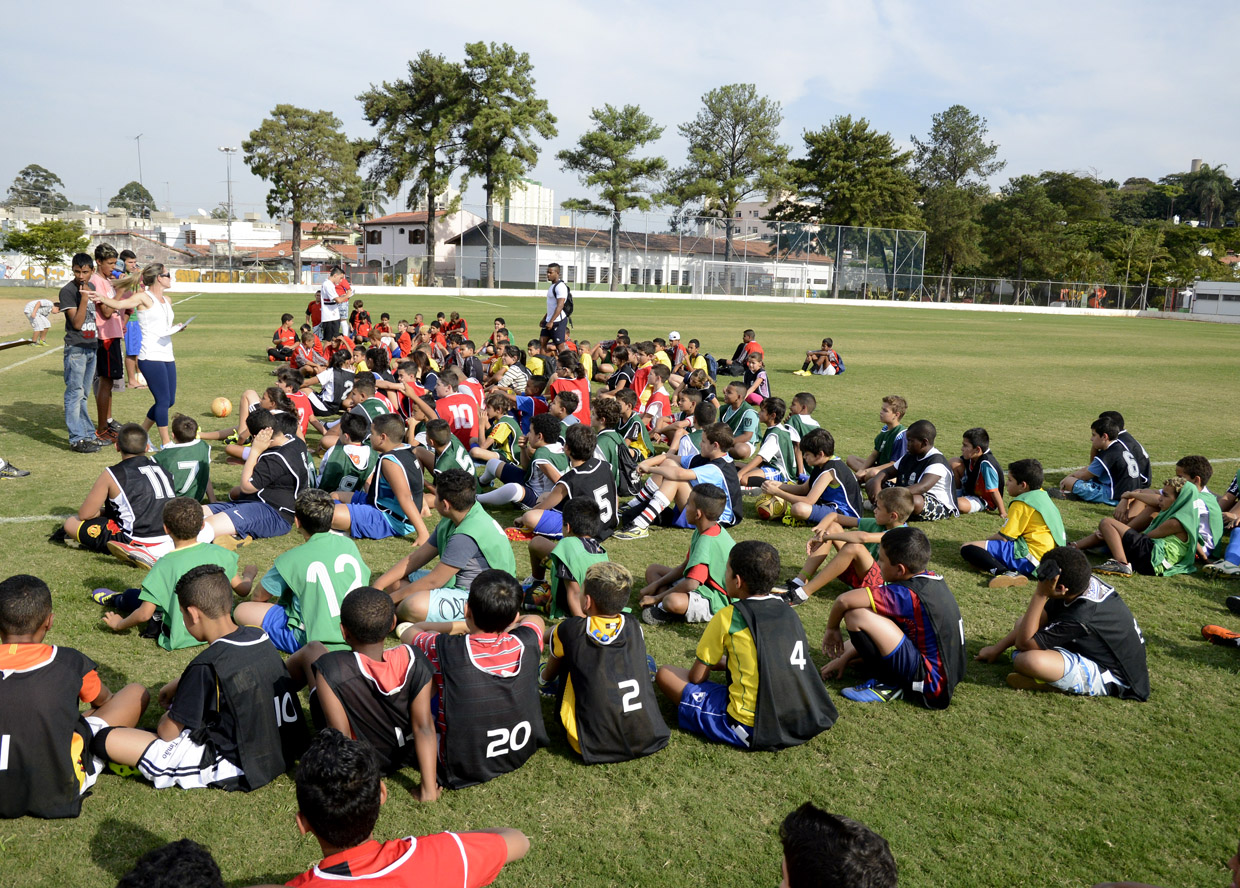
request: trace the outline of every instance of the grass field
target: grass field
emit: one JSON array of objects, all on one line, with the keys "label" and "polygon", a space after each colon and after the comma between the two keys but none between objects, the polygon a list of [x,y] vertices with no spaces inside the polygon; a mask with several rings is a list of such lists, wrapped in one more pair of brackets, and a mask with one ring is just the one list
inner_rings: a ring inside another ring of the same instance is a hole
[{"label": "grass field", "polygon": [[[1201,642],[1201,624],[1238,625],[1220,603],[1236,587],[1198,575],[1118,581],[1147,641],[1153,695],[1146,704],[1013,692],[1004,683],[1007,666],[973,664],[947,712],[848,703],[830,683],[841,715],[834,728],[800,749],[742,755],[674,730],[670,747],[645,761],[587,768],[574,758],[546,705],[552,744],[517,772],[422,807],[410,800],[406,776],[393,777],[377,832],[380,838],[502,825],[520,828],[532,838],[532,852],[501,875],[497,885],[767,886],[779,881],[778,823],[805,799],[864,822],[888,838],[907,886],[1082,885],[1119,877],[1175,886],[1223,885],[1222,863],[1235,849],[1240,803],[1235,783],[1237,653]],[[644,338],[679,330],[719,356],[729,356],[744,326],[758,329],[776,395],[815,392],[818,421],[834,433],[840,453],[869,453],[882,395],[900,393],[912,405],[907,420],[931,418],[945,454],[956,455],[964,428],[984,424],[1002,463],[1036,455],[1054,479],[1086,460],[1090,421],[1103,409],[1119,409],[1152,456],[1158,481],[1188,452],[1216,459],[1213,490],[1223,491],[1240,464],[1235,420],[1213,413],[1240,398],[1240,328],[1168,321],[888,309],[595,299],[578,299],[575,335],[597,341],[623,325]],[[67,451],[59,351],[26,348],[0,352],[0,454],[35,475],[0,483],[0,576],[29,571],[47,579],[55,595],[56,623],[48,640],[80,648],[95,660],[110,688],[137,680],[154,689],[179,674],[194,653],[162,653],[150,642],[106,631],[86,593],[95,586],[139,585],[139,573],[110,559],[46,544],[54,520],[29,517],[72,513],[113,454],[77,455]],[[285,777],[251,795],[153,790],[141,782],[104,775],[77,820],[0,822],[0,881],[5,884],[111,886],[143,850],[186,835],[211,848],[231,885],[285,880],[318,860],[317,844],[296,834],[293,782]],[[180,408],[211,428],[210,399],[268,384],[265,348],[282,310],[300,314],[308,297],[203,295],[176,310],[199,321],[177,340]],[[990,590],[958,557],[960,544],[994,533],[998,519],[981,514],[924,527],[964,616],[970,655],[1008,630],[1028,600],[1021,590]],[[541,300],[378,296],[365,299],[372,315],[460,310],[480,337],[499,313],[520,336],[534,331]],[[610,544],[610,555],[640,575],[650,562],[678,563],[688,532],[661,530],[646,541]],[[776,544],[790,577],[801,563],[807,534],[751,519],[733,534]],[[832,335],[849,368],[843,377],[794,378],[801,350]],[[647,647],[660,663],[689,664],[701,626],[647,630]],[[17,308],[35,293],[0,291],[0,341],[21,333]],[[1062,508],[1070,539],[1092,530],[1106,509],[1068,502]],[[372,570],[383,571],[408,550],[404,542],[361,543]],[[822,635],[831,599],[822,596],[797,610],[815,644]],[[147,391],[129,391],[114,400],[118,420],[138,420],[150,405]],[[241,559],[265,569],[291,539],[254,543]],[[236,483],[240,468],[214,465],[217,491]]]}]

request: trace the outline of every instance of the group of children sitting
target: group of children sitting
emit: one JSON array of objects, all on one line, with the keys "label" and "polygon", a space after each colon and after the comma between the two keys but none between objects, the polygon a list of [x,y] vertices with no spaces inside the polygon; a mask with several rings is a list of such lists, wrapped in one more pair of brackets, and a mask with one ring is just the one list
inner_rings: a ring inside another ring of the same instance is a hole
[{"label": "group of children sitting", "polygon": [[[991,663],[1012,648],[1012,687],[1147,699],[1149,682],[1140,627],[1114,588],[1095,577],[1085,552],[1099,547],[1110,556],[1097,573],[1171,575],[1196,569],[1236,521],[1236,484],[1219,500],[1206,489],[1213,469],[1202,456],[1185,456],[1160,488],[1150,488],[1150,460],[1113,411],[1093,422],[1090,462],[1048,492],[1036,458],[1000,464],[982,427],[964,431],[959,458],[944,456],[928,419],[904,426],[905,398],[885,397],[871,453],[840,458],[832,434],[813,419],[815,397],[800,391],[788,402],[772,394],[754,331],[747,331],[730,367],[745,375],[716,390],[717,367],[696,341],[616,339],[556,349],[535,339],[525,354],[511,345],[502,317],[481,350],[462,321],[444,337],[441,325],[400,325],[389,347],[384,317],[364,334],[378,344],[359,356],[340,341],[312,393],[296,365],[276,370],[277,386],[244,392],[238,427],[208,433],[183,414],[172,421],[173,444],[149,456],[143,429],[126,425],[116,437],[121,460],[100,475],[79,510],[54,536],[148,569],[140,589],[94,591],[113,631],[139,628],[166,650],[208,645],[158,696],[164,712],[154,732],[136,729],[150,696],[139,684],[110,695],[85,655],[44,643],[53,618],[47,585],[24,574],[0,583],[0,727],[10,768],[0,770],[0,815],[73,816],[103,767],[134,770],[155,785],[256,790],[304,755],[310,735],[298,692],[306,687],[320,735],[366,739],[382,773],[413,767],[422,775],[415,795],[423,802],[517,769],[548,741],[539,695],[551,696],[567,742],[585,763],[616,762],[656,753],[670,741],[655,689],[672,701],[680,728],[744,750],[797,746],[829,728],[838,716],[823,680],[859,673],[844,698],[946,708],[965,672],[966,629],[944,577],[930,570],[932,545],[915,523],[993,511],[1004,523],[991,537],[964,545],[959,554],[999,588],[1035,583],[1030,603],[1009,634],[976,656]],[[804,565],[782,585],[780,553],[768,542],[732,539],[747,495],[760,495],[756,513],[810,529]],[[632,615],[633,580],[603,544],[646,538],[655,526],[691,529],[683,562],[646,567]],[[691,665],[655,665],[639,624],[706,622]],[[795,607],[836,579],[842,580],[820,648],[830,660],[818,671]],[[1069,544],[1055,496],[1113,505],[1095,533]],[[302,538],[263,574],[239,564],[237,547],[294,530]],[[410,539],[410,554],[374,578],[356,539]],[[242,477],[225,498],[215,499],[207,440],[221,440]],[[517,580],[513,541],[526,542],[533,570],[523,584]],[[805,367],[844,369],[828,339]],[[488,510],[518,507],[515,526],[503,529]],[[1230,547],[1211,569],[1240,574]],[[370,322],[359,299],[352,322],[358,336]],[[319,431],[318,466],[305,438],[311,426]]]}]

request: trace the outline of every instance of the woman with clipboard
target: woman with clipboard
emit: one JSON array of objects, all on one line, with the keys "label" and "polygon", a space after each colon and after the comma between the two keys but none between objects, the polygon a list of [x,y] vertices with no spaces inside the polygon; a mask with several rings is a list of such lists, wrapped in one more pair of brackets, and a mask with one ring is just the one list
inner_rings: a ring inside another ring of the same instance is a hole
[{"label": "woman with clipboard", "polygon": [[98,295],[93,296],[93,301],[116,310],[134,309],[141,331],[141,349],[138,356],[138,366],[155,401],[141,425],[148,431],[153,424],[157,427],[164,445],[169,443],[169,410],[175,402],[176,386],[176,370],[171,337],[187,325],[175,325],[172,304],[164,292],[171,287],[171,274],[163,264],[153,263],[139,271],[118,280],[115,285],[118,292],[130,291],[124,299],[111,299]]}]

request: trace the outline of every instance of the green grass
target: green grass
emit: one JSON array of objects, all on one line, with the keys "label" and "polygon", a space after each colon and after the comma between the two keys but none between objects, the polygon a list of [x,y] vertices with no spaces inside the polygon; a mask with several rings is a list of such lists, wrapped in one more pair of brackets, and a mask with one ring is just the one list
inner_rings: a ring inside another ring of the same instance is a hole
[{"label": "green grass", "polygon": [[[669,748],[641,762],[587,768],[572,757],[547,706],[552,745],[515,773],[422,807],[409,800],[409,778],[393,777],[377,833],[385,837],[501,825],[521,828],[534,840],[530,856],[505,870],[498,884],[765,886],[779,880],[778,822],[805,799],[864,822],[889,839],[906,886],[1083,885],[1115,877],[1182,886],[1219,884],[1240,822],[1235,776],[1237,652],[1205,645],[1198,633],[1202,623],[1237,624],[1220,605],[1233,586],[1192,576],[1119,581],[1147,639],[1153,695],[1147,704],[1013,692],[1004,685],[1005,666],[972,664],[949,710],[933,714],[902,703],[878,708],[845,702],[830,683],[841,714],[835,728],[803,747],[774,754],[745,754],[709,745],[674,729]],[[578,300],[576,335],[598,341],[622,325],[645,338],[678,329],[726,358],[746,325],[757,328],[777,395],[811,390],[841,453],[868,453],[882,395],[900,393],[912,405],[908,419],[931,418],[939,428],[941,449],[954,456],[962,429],[984,424],[1002,463],[1035,455],[1049,468],[1081,465],[1088,450],[1088,424],[1102,409],[1118,409],[1157,462],[1194,452],[1218,459],[1213,489],[1222,491],[1236,470],[1235,423],[1224,409],[1240,396],[1240,328],[1166,321],[886,309],[595,299]],[[317,844],[295,832],[293,783],[286,777],[251,795],[153,790],[139,782],[104,775],[77,820],[0,822],[0,873],[7,884],[101,886],[113,884],[141,852],[184,835],[210,846],[231,885],[284,880],[318,860]],[[54,522],[0,523],[0,574],[36,572],[54,588],[57,618],[49,640],[80,648],[97,661],[110,687],[137,680],[153,688],[178,675],[193,652],[164,653],[135,636],[107,633],[86,591],[137,583],[139,574],[109,559],[45,544]],[[59,353],[3,370],[37,354],[30,348],[0,353],[0,454],[36,474],[0,485],[0,518],[69,513],[113,455],[80,456],[66,450]],[[202,295],[177,310],[200,317],[178,340],[179,407],[213,428],[210,399],[268,383],[265,349],[281,310],[300,315],[307,297]],[[1008,630],[1028,599],[1020,590],[991,591],[958,558],[959,545],[997,530],[995,517],[973,516],[925,527],[936,548],[933,567],[945,575],[962,606],[970,655]],[[541,300],[437,298],[367,297],[372,315],[461,310],[481,340],[497,313],[523,335],[533,331]],[[677,563],[687,535],[664,529],[643,542],[610,544],[609,553],[640,576],[649,562]],[[793,378],[803,349],[832,335],[850,368],[843,378]],[[660,663],[690,663],[700,626],[648,630],[647,647]],[[733,535],[768,540],[779,548],[789,577],[803,558],[805,533],[748,520]],[[1091,531],[1105,510],[1071,502],[1062,509],[1070,537]],[[0,290],[0,340],[21,332],[12,310],[35,294]],[[383,571],[408,549],[405,543],[361,543],[372,570]],[[821,638],[831,600],[825,596],[798,609],[812,641]],[[116,396],[117,419],[139,419],[150,404],[145,390]],[[264,570],[291,540],[258,542],[243,554]],[[220,491],[237,481],[240,468],[218,464],[212,472]]]}]

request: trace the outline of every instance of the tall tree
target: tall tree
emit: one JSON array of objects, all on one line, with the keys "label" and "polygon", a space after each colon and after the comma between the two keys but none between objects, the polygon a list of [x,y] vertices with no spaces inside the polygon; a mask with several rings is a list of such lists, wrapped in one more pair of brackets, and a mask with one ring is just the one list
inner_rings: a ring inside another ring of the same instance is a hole
[{"label": "tall tree", "polygon": [[61,193],[65,183],[55,174],[38,164],[31,164],[20,170],[9,188],[3,205],[11,208],[21,206],[38,208],[42,213],[49,214],[64,212],[73,208],[73,204]]},{"label": "tall tree", "polygon": [[375,138],[367,147],[364,160],[369,169],[368,179],[393,199],[405,185],[410,185],[406,207],[412,211],[423,197],[428,209],[425,238],[427,263],[422,280],[434,283],[434,258],[436,245],[435,208],[438,196],[447,190],[452,175],[460,165],[464,136],[466,83],[462,67],[424,49],[415,59],[409,61],[407,78],[372,87],[358,96],[365,118],[376,130]]},{"label": "tall tree", "polygon": [[293,223],[292,246],[294,274],[300,276],[301,230],[303,221],[315,217],[338,215],[338,208],[345,203],[356,203],[360,195],[360,180],[357,173],[356,150],[342,131],[340,120],[329,111],[312,111],[280,103],[242,145],[245,163],[255,175],[271,183],[267,198],[268,212],[275,217],[289,217]]},{"label": "tall tree", "polygon": [[533,140],[536,135],[548,140],[557,134],[556,118],[549,113],[547,102],[537,97],[531,62],[528,55],[506,44],[476,42],[466,45],[464,118],[467,122],[463,143],[462,160],[469,176],[481,177],[486,198],[486,286],[494,287],[494,201],[510,197],[513,184],[536,163],[540,149]]},{"label": "tall tree", "polygon": [[5,239],[5,248],[23,254],[43,266],[45,281],[49,275],[49,267],[62,262],[74,253],[86,251],[90,242],[84,235],[85,229],[83,223],[51,220],[30,225],[25,230],[10,232]]},{"label": "tall tree", "polygon": [[694,120],[678,126],[678,132],[688,143],[687,164],[673,172],[670,177],[667,200],[684,210],[691,207],[700,215],[719,217],[725,221],[725,244],[724,261],[731,261],[736,206],[759,193],[769,200],[776,200],[786,184],[785,176],[788,148],[779,143],[778,128],[783,119],[780,103],[758,94],[754,84],[730,84],[711,90],[702,97],[702,106]]},{"label": "tall tree", "polygon": [[[873,130],[866,119],[839,115],[819,131],[803,133],[807,153],[789,163],[789,176],[795,195],[780,202],[772,211],[772,219],[818,225],[896,228],[916,228],[922,223],[916,203],[917,190],[908,170],[911,153],[898,151],[890,134]],[[836,272],[833,276],[832,294],[838,294],[840,284],[839,259],[845,245],[836,237]],[[879,249],[883,265],[887,267],[886,246],[881,243]]]},{"label": "tall tree", "polygon": [[563,169],[578,173],[583,185],[598,190],[599,200],[576,199],[563,201],[564,208],[589,212],[606,213],[610,219],[610,259],[609,289],[615,291],[619,283],[619,238],[622,212],[632,209],[648,211],[655,205],[657,183],[668,167],[663,157],[637,157],[637,152],[647,144],[660,138],[664,130],[637,106],[628,104],[619,109],[606,103],[601,109],[593,109],[590,115],[596,125],[580,137],[576,148],[561,150],[557,155]]},{"label": "tall tree", "polygon": [[1072,172],[1058,171],[1047,171],[1038,176],[1048,198],[1062,209],[1065,220],[1068,224],[1111,219],[1111,203],[1113,195],[1106,183],[1092,176],[1087,176]]},{"label": "tall tree", "polygon": [[136,181],[131,181],[119,189],[118,193],[109,200],[108,206],[122,208],[132,215],[139,215],[145,211],[149,212],[156,206],[153,196],[142,184]]},{"label": "tall tree", "polygon": [[950,294],[952,273],[957,264],[973,264],[981,259],[979,214],[987,194],[987,179],[1004,168],[1005,162],[998,158],[999,145],[987,141],[987,120],[957,104],[933,116],[930,132],[924,141],[913,135],[914,157],[913,166],[914,176],[921,190],[923,215],[928,229],[930,253],[939,255],[944,284],[943,295]]},{"label": "tall tree", "polygon": [[1206,227],[1213,227],[1216,222],[1221,222],[1223,209],[1231,196],[1233,189],[1232,183],[1225,171],[1225,165],[1213,166],[1204,162],[1198,170],[1183,175],[1180,184],[1184,187],[1187,209],[1191,208],[1196,211]]},{"label": "tall tree", "polygon": [[1004,276],[1012,275],[1016,281],[1024,281],[1031,268],[1044,274],[1054,262],[1055,233],[1065,222],[1063,209],[1048,197],[1046,190],[1036,176],[1024,175],[1012,179],[1001,189],[1000,198],[984,206],[982,217],[985,230],[983,243],[997,271]]}]

